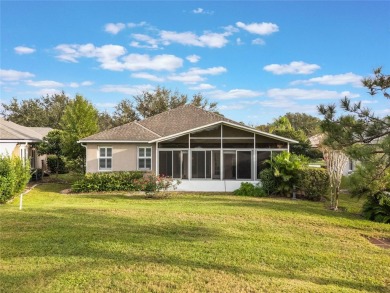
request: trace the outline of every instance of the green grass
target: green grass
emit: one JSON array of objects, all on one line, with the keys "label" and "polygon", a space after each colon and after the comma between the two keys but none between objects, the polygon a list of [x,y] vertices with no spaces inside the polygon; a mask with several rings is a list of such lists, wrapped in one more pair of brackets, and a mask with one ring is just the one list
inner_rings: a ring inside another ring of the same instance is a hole
[{"label": "green grass", "polygon": [[[325,209],[324,203],[282,199],[238,197],[226,195],[175,195],[165,199],[146,199],[140,196],[127,196],[119,194],[103,195],[63,195],[58,192],[68,186],[59,184],[44,184],[37,187],[24,197],[24,210],[18,210],[18,200],[0,207],[1,239],[0,292],[233,292],[390,292],[390,251],[372,245],[365,237],[390,237],[390,225],[370,222],[349,211],[336,212]],[[346,207],[351,200],[344,196],[339,204]],[[354,202],[354,211],[361,202]]]}]

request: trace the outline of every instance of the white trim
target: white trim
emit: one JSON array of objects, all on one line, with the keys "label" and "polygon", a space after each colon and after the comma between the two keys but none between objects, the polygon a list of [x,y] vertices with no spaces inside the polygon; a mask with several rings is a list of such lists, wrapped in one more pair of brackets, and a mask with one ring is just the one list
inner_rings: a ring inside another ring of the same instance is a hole
[{"label": "white trim", "polygon": [[158,142],[156,142],[155,153],[155,157],[156,163],[155,161],[156,168],[156,172],[155,170],[156,176],[159,176],[159,161],[158,163],[159,157]]},{"label": "white trim", "polygon": [[268,133],[257,130],[243,125],[237,125],[230,122],[224,121],[219,121],[210,124],[198,127],[188,130],[174,134],[150,141],[150,143],[163,141],[166,140],[184,135],[198,130],[208,128],[218,124],[230,126],[234,128],[247,130],[248,131],[253,133],[262,135],[267,137],[276,139],[284,142],[299,143],[299,142],[294,140],[285,138],[283,137]]},{"label": "white trim", "polygon": [[151,143],[148,141],[135,141],[117,140],[80,140],[76,142],[79,143]]},{"label": "white trim", "polygon": [[[142,171],[151,171],[152,169],[152,160],[153,154],[152,156],[153,150],[154,149],[150,146],[137,146],[137,170]],[[139,159],[144,159],[145,161],[145,168],[140,168],[139,165]],[[139,157],[139,149],[141,149],[141,148],[145,149],[144,152],[145,157]],[[150,168],[146,168],[146,159],[150,159],[151,161]],[[146,156],[146,149],[150,149],[150,157]]]},{"label": "white trim", "polygon": [[19,140],[21,139],[9,140],[10,139],[6,140],[0,139],[0,143],[15,143],[19,144],[26,143],[33,143],[40,142],[43,140]]},{"label": "white trim", "polygon": [[[108,145],[107,146],[101,145],[103,146],[98,146],[97,152],[98,162],[98,171],[101,172],[108,172],[113,171],[113,147]],[[101,158],[104,159],[106,159],[106,165],[107,163],[107,159],[111,159],[111,168],[100,168],[100,160]],[[102,157],[100,155],[100,149],[102,148],[106,148],[105,153],[107,153],[107,148],[111,148],[111,157],[107,157],[109,156]]]}]

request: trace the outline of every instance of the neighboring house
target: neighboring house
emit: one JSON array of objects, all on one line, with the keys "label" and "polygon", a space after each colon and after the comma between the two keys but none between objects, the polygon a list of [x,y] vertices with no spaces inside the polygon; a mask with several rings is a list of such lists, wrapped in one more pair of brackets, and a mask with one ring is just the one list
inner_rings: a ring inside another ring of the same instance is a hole
[{"label": "neighboring house", "polygon": [[238,188],[243,181],[256,182],[258,178],[258,173],[265,167],[263,162],[281,151],[289,151],[289,143],[298,143],[293,140],[260,131],[216,114],[191,105],[185,105],[140,121],[135,121],[79,140],[86,148],[87,172],[121,171],[136,170],[149,171],[155,174],[168,176],[182,181],[177,190],[196,191],[231,191]]},{"label": "neighboring house", "polygon": [[28,127],[22,126],[12,122],[0,118],[0,155],[15,155],[20,157],[25,160],[30,159],[31,168],[45,168],[45,164],[46,156],[39,156],[36,151],[35,147],[37,143],[41,142],[44,136],[46,136],[48,132],[52,130],[51,128],[43,127]]},{"label": "neighboring house", "polygon": [[[324,134],[319,134],[309,137],[309,142],[310,140],[311,147],[316,148],[320,147],[319,146],[322,142],[324,138]],[[344,176],[346,176],[350,174],[355,170],[357,162],[351,159],[349,159],[348,162],[344,168],[343,173]]]}]

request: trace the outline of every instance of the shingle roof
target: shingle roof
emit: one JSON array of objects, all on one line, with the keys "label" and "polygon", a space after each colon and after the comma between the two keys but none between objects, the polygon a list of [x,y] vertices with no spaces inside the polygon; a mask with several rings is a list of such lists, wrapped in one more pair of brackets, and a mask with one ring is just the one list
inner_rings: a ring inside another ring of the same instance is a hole
[{"label": "shingle roof", "polygon": [[31,127],[26,127],[0,118],[0,140],[8,140],[23,141],[28,140],[37,141],[41,141],[46,134],[51,130],[51,128]]},{"label": "shingle roof", "polygon": [[[80,142],[110,141],[133,142],[148,142],[169,136],[182,133],[197,128],[220,122],[225,122],[242,127],[244,127],[242,124],[226,118],[221,115],[207,111],[192,105],[184,105],[156,115],[141,121],[136,121],[119,126],[87,137],[80,140]],[[267,135],[284,140],[285,141],[295,142],[295,141],[269,134]],[[259,132],[257,130],[253,129],[255,132]]]},{"label": "shingle roof", "polygon": [[87,141],[92,141],[97,140],[108,141],[149,141],[160,137],[156,134],[142,126],[137,122],[131,122],[96,134],[95,134],[85,138],[81,139],[80,142]]},{"label": "shingle roof", "polygon": [[240,125],[239,123],[212,112],[207,111],[192,105],[185,105],[178,107],[151,117],[139,122],[142,125],[156,133],[162,136],[166,136],[178,133],[220,121],[224,121]]}]

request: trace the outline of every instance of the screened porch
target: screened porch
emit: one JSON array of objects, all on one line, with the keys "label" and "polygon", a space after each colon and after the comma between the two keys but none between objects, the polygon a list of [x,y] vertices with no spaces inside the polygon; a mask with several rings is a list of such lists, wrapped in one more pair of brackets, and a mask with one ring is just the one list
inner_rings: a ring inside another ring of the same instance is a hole
[{"label": "screened porch", "polygon": [[266,167],[265,162],[273,156],[283,151],[288,151],[289,147],[288,142],[281,141],[271,137],[267,137],[255,132],[242,129],[229,125],[220,124],[188,133],[156,143],[156,165],[157,174],[183,180],[198,180],[221,181],[225,180],[250,181],[254,181],[258,179],[258,173]]}]

